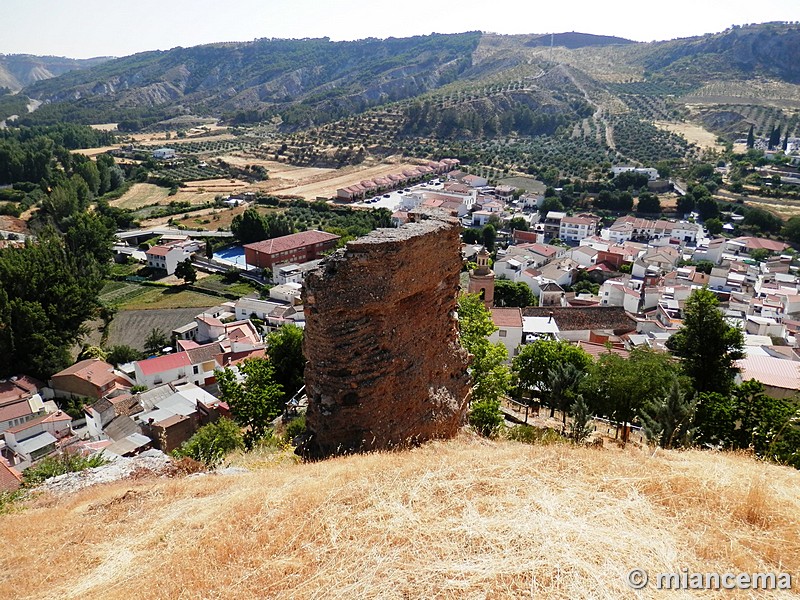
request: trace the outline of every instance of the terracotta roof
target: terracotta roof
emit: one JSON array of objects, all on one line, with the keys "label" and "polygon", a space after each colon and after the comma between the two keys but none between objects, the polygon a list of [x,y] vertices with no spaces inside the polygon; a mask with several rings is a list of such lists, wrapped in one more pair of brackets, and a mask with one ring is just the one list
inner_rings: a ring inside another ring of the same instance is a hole
[{"label": "terracotta roof", "polygon": [[267,254],[273,254],[279,252],[288,251],[320,243],[339,239],[341,236],[321,231],[314,230],[312,231],[307,231],[244,245],[244,248]]},{"label": "terracotta roof", "polygon": [[15,427],[10,428],[5,431],[14,434],[21,432],[34,426],[43,423],[63,421],[72,421],[72,417],[61,411],[58,412],[41,416],[30,420]]},{"label": "terracotta roof", "polygon": [[248,358],[266,358],[266,349],[261,349],[250,350],[238,352],[227,352],[220,354],[216,357],[218,363],[224,366],[236,365]]},{"label": "terracotta roof", "polygon": [[754,379],[768,386],[792,390],[800,390],[800,362],[770,357],[755,356],[747,357],[736,362],[736,366],[741,370],[741,376],[743,381]]},{"label": "terracotta roof", "polygon": [[523,309],[523,316],[531,316],[548,317],[551,312],[558,326],[561,331],[593,330],[613,330],[617,336],[636,329],[636,321],[628,315],[624,308],[620,307],[593,306],[589,307],[565,307],[549,306],[547,307],[527,307]]},{"label": "terracotta roof", "polygon": [[52,376],[53,379],[69,376],[73,376],[91,383],[97,387],[103,387],[104,385],[116,380],[116,376],[113,371],[113,366],[99,359],[86,359],[75,364],[59,372]]},{"label": "terracotta roof", "polygon": [[522,312],[520,308],[491,308],[491,314],[494,325],[500,327],[522,327],[523,323],[522,316]]},{"label": "terracotta roof", "polygon": [[630,354],[629,351],[622,349],[613,347],[609,348],[604,344],[600,344],[583,341],[579,341],[578,346],[596,359],[605,354],[610,353],[616,354],[624,358],[628,358]]},{"label": "terracotta roof", "polygon": [[22,480],[22,475],[15,469],[9,466],[5,459],[0,456],[0,491],[13,491],[20,487]]},{"label": "terracotta roof", "polygon": [[218,343],[211,343],[188,350],[185,353],[188,357],[191,364],[197,364],[207,362],[213,360],[220,352],[220,347]]},{"label": "terracotta roof", "polygon": [[8,232],[17,233],[26,235],[30,233],[27,224],[24,220],[8,215],[0,215],[0,230]]},{"label": "terracotta roof", "polygon": [[175,369],[184,366],[192,366],[187,352],[178,352],[136,362],[144,375],[151,375]]},{"label": "terracotta roof", "polygon": [[593,218],[577,216],[568,216],[561,219],[561,224],[575,224],[594,225],[599,222],[599,218]]},{"label": "terracotta roof", "polygon": [[0,405],[15,401],[24,398],[28,398],[34,394],[45,385],[43,383],[33,378],[24,375],[16,378],[14,381],[10,380],[0,383]]},{"label": "terracotta roof", "polygon": [[172,248],[162,245],[158,245],[154,246],[146,251],[146,255],[157,256],[167,256]]},{"label": "terracotta roof", "polygon": [[20,400],[10,402],[0,406],[0,421],[8,421],[33,414],[27,399],[18,399]]},{"label": "terracotta roof", "polygon": [[749,250],[762,249],[766,249],[773,252],[780,252],[788,248],[788,244],[774,240],[756,237],[750,237],[746,236],[733,239],[732,241],[744,244]]}]

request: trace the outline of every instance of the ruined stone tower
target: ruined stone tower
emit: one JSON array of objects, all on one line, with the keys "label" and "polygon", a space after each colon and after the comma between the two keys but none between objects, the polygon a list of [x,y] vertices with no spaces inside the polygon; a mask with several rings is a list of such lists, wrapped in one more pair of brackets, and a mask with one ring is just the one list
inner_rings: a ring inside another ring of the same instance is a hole
[{"label": "ruined stone tower", "polygon": [[494,295],[495,275],[489,266],[489,255],[484,246],[476,256],[477,268],[470,271],[469,277],[468,290],[469,294],[480,294],[486,307],[491,308],[494,302]]},{"label": "ruined stone tower", "polygon": [[468,357],[457,341],[456,302],[461,267],[459,225],[453,218],[432,218],[395,229],[380,229],[347,244],[347,248],[337,251],[306,277],[304,292],[306,319],[304,350],[307,360],[305,379],[308,400],[307,439],[298,451],[310,458],[350,452],[391,448],[454,435],[464,422],[470,385],[467,369]]}]

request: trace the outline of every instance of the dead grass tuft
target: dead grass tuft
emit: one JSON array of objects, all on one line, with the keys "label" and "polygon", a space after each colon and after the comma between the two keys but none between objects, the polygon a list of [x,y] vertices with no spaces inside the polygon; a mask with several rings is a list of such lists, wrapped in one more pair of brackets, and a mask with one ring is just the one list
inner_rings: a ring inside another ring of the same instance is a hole
[{"label": "dead grass tuft", "polygon": [[[0,517],[0,598],[101,598],[137,597],[145,585],[149,596],[161,598],[568,598],[632,598],[623,576],[635,566],[651,571],[786,571],[796,574],[800,569],[800,472],[758,462],[741,455],[693,451],[648,453],[630,450],[616,452],[559,445],[532,445],[465,437],[399,452],[337,458],[312,464],[296,464],[286,449],[263,449],[232,461],[256,470],[242,474],[126,481],[86,490],[60,500],[34,500],[25,512]],[[781,597],[775,593],[750,592],[753,597]],[[637,597],[657,597],[655,590],[643,590]]]}]

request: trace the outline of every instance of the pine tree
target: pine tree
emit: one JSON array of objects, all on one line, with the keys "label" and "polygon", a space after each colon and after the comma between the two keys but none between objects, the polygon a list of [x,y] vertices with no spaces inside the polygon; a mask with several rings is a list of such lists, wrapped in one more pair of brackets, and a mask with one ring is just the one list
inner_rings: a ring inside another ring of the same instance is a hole
[{"label": "pine tree", "polygon": [[657,442],[660,446],[667,449],[682,445],[690,445],[695,432],[691,427],[694,417],[696,403],[682,387],[679,378],[674,378],[664,398],[658,401],[649,403],[644,407],[641,415],[644,426],[645,434],[649,440]]},{"label": "pine tree", "polygon": [[578,394],[576,401],[572,405],[570,411],[572,415],[572,421],[570,427],[570,437],[574,444],[582,443],[591,433],[593,428],[591,424],[592,418],[589,408],[582,395]]},{"label": "pine tree", "polygon": [[744,344],[742,332],[737,328],[728,324],[718,309],[719,302],[715,294],[705,287],[694,291],[686,301],[685,305],[683,326],[667,342],[667,346],[671,351],[682,359],[683,370],[693,381],[695,389],[699,392],[714,392],[727,393],[731,388],[736,370],[734,362],[744,357],[743,348]]},{"label": "pine tree", "polygon": [[754,148],[755,139],[754,134],[754,126],[755,125],[751,124],[747,139],[747,148]]}]

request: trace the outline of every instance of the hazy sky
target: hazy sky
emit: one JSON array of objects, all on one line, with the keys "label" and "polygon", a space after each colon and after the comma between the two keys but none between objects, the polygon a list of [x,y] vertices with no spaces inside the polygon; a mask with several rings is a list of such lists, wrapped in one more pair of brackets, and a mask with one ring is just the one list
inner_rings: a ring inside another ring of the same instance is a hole
[{"label": "hazy sky", "polygon": [[265,37],[295,38],[327,36],[336,41],[374,37],[402,37],[433,32],[450,33],[476,30],[501,33],[540,33],[572,31],[620,36],[642,41],[684,37],[723,30],[731,25],[771,21],[800,20],[800,0],[458,0],[452,1],[408,0],[157,0],[0,0],[0,53],[22,53],[76,57],[122,56],[142,51],[223,41],[245,41]]}]

